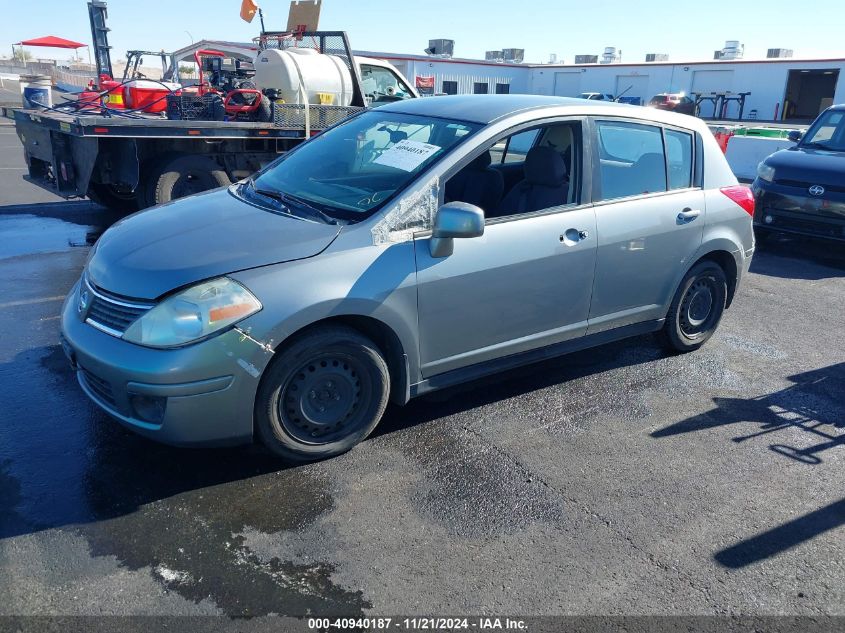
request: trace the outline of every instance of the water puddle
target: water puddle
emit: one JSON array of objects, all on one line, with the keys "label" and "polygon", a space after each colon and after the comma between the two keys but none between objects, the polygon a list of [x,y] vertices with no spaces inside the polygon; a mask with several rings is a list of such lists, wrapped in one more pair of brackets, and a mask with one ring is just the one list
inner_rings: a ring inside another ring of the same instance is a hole
[{"label": "water puddle", "polygon": [[71,248],[90,246],[101,233],[101,229],[90,226],[80,225],[54,218],[15,214],[17,215],[0,215],[0,259],[42,253],[65,251]]}]

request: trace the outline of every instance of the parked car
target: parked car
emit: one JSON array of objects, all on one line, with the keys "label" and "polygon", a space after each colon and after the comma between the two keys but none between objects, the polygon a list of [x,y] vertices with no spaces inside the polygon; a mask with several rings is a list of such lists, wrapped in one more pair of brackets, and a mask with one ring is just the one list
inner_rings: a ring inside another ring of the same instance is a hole
[{"label": "parked car", "polygon": [[707,126],[696,119],[624,105],[528,95],[475,95],[401,101],[366,111],[309,140],[247,180],[138,213],[114,225],[96,243],[82,275],[62,307],[63,346],[87,395],[126,427],[150,438],[179,445],[244,443],[257,438],[279,456],[296,462],[343,453],[371,434],[389,401],[404,405],[414,396],[542,359],[644,333],[658,331],[668,348],[682,353],[697,349],[711,337],[735,294],[753,253],[751,190],[738,185]]},{"label": "parked car", "polygon": [[590,92],[581,93],[580,98],[588,100],[611,101],[615,101],[613,95],[606,93]]},{"label": "parked car", "polygon": [[754,222],[757,239],[763,239],[776,232],[799,234],[845,241],[845,104],[829,107],[815,120],[803,136],[797,131],[790,132],[789,138],[796,142],[796,146],[773,153],[761,162],[752,188],[759,210]]},{"label": "parked car", "polygon": [[687,96],[681,93],[662,93],[652,97],[648,104],[649,107],[677,112],[682,114],[695,115],[695,102]]}]

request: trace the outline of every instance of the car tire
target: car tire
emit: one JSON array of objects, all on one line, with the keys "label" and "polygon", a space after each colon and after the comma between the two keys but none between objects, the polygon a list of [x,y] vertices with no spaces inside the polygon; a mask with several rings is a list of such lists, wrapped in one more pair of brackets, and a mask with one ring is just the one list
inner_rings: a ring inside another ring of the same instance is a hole
[{"label": "car tire", "polygon": [[685,276],[681,282],[671,303],[661,334],[662,343],[671,351],[685,353],[698,349],[709,339],[716,330],[724,312],[727,296],[727,280],[723,269],[713,261],[702,261],[694,266]]},{"label": "car tire", "polygon": [[344,453],[366,438],[379,422],[387,405],[390,389],[390,377],[387,364],[380,350],[370,339],[353,329],[341,326],[321,326],[308,331],[277,353],[262,379],[256,399],[255,416],[257,434],[263,444],[273,453],[287,462],[300,463],[328,458]]},{"label": "car tire", "polygon": [[231,181],[226,172],[217,162],[208,156],[194,155],[176,155],[152,177],[150,184],[150,206],[161,204],[180,198],[216,188],[230,185]]}]

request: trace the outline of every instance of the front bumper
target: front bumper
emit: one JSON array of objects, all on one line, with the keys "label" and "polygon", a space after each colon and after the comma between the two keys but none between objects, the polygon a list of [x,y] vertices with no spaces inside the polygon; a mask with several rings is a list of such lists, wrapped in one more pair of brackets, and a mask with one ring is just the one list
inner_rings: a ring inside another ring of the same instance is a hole
[{"label": "front bumper", "polygon": [[794,186],[767,182],[758,178],[752,185],[756,207],[754,218],[755,228],[823,238],[845,242],[845,193],[838,191],[826,191],[824,195],[819,197],[811,196],[808,191],[808,186]]},{"label": "front bumper", "polygon": [[[252,441],[254,402],[260,376],[271,356],[233,330],[194,345],[165,350],[142,347],[107,334],[83,322],[77,314],[74,288],[62,308],[62,347],[76,372],[79,384],[92,401],[124,426],[144,436],[163,443],[182,446],[245,444]],[[151,416],[140,406],[141,402],[158,404],[164,415]]]}]

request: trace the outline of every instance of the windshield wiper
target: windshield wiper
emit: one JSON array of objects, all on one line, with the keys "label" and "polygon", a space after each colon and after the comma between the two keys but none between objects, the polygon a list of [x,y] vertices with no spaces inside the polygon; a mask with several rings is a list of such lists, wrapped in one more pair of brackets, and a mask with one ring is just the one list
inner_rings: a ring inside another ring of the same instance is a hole
[{"label": "windshield wiper", "polygon": [[832,147],[824,143],[816,142],[808,142],[803,144],[804,148],[805,147],[820,149],[830,151],[843,151],[843,150]]},{"label": "windshield wiper", "polygon": [[290,207],[291,203],[298,208],[305,210],[314,217],[316,217],[328,224],[334,225],[338,224],[338,220],[323,211],[300,198],[287,193],[275,192],[276,194],[283,203],[287,203]]},{"label": "windshield wiper", "polygon": [[316,218],[327,224],[334,225],[338,224],[337,220],[302,200],[291,195],[274,190],[270,190],[257,187],[254,179],[249,177],[248,184],[256,194],[272,199],[280,203],[282,209],[286,212],[292,213],[292,205],[296,207],[297,211],[305,211],[300,215],[304,215],[312,219]]}]

